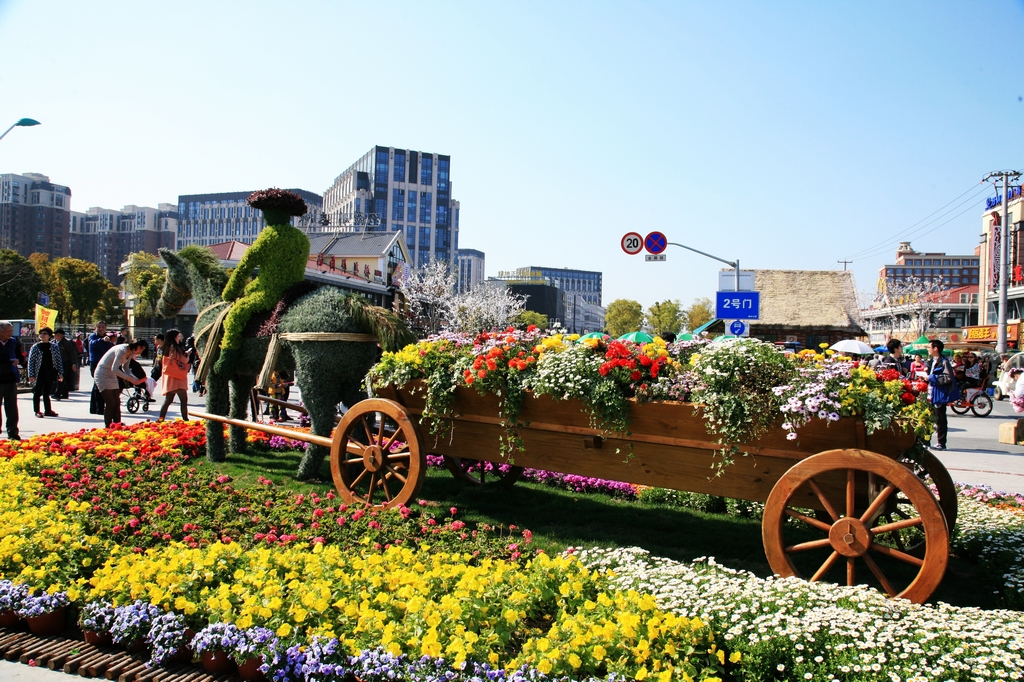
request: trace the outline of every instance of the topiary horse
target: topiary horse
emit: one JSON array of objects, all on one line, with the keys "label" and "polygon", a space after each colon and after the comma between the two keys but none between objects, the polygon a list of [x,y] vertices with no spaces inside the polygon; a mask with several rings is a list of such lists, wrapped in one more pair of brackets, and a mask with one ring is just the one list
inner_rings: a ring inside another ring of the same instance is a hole
[{"label": "topiary horse", "polygon": [[[393,313],[368,303],[361,297],[333,287],[301,282],[288,289],[271,312],[252,316],[244,327],[233,370],[221,371],[215,363],[207,376],[207,412],[245,419],[251,390],[263,365],[272,333],[328,332],[374,334],[380,342],[328,341],[283,341],[277,366],[294,372],[310,417],[313,434],[330,437],[335,424],[335,407],[340,401],[350,406],[367,397],[360,384],[382,349],[396,350],[413,341],[415,337]],[[167,266],[166,282],[157,310],[164,317],[173,317],[189,299],[194,297],[201,311],[195,325],[197,350],[202,352],[209,340],[210,327],[228,304],[192,263],[164,248],[159,251]],[[326,448],[310,445],[298,467],[297,478],[307,479],[319,476]],[[207,453],[210,461],[223,461],[226,456],[222,424],[207,422]],[[245,428],[231,426],[230,431],[230,452],[245,452]]]}]

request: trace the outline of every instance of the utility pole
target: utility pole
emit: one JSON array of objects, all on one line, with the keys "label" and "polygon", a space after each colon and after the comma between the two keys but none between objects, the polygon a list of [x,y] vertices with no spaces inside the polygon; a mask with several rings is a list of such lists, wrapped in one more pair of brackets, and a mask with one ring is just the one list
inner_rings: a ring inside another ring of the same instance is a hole
[{"label": "utility pole", "polygon": [[[1001,199],[1002,207],[1002,218],[1000,228],[999,281],[999,304],[996,353],[1003,354],[1007,350],[1008,284],[1009,235],[1008,218],[1009,180],[1020,181],[1021,172],[1009,170],[988,173],[983,179],[983,183],[995,178],[1001,178],[1003,191]],[[979,290],[983,289],[985,285],[980,285]],[[979,277],[979,282],[983,281],[983,277]],[[979,299],[979,315],[981,302]]]},{"label": "utility pole", "polygon": [[844,266],[844,271],[848,270],[847,269],[847,265],[852,263],[854,261],[846,260],[838,260],[837,263],[842,263]]}]

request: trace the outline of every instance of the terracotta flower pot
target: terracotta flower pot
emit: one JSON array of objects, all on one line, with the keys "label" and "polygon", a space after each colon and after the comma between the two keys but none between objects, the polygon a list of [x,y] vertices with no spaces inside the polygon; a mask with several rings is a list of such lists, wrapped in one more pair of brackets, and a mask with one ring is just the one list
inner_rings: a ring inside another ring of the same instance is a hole
[{"label": "terracotta flower pot", "polygon": [[140,637],[134,640],[124,647],[128,653],[137,653],[145,650],[147,646],[145,639]]},{"label": "terracotta flower pot", "polygon": [[195,636],[196,632],[190,629],[186,629],[184,637],[184,644],[172,655],[168,658],[167,663],[187,663],[192,661],[194,655],[189,645],[191,641]]},{"label": "terracotta flower pot", "polygon": [[264,662],[263,656],[256,656],[248,659],[242,662],[238,663],[238,673],[242,680],[249,682],[263,682],[267,679],[264,673],[260,671],[260,667]]},{"label": "terracotta flower pot", "polygon": [[12,629],[20,626],[22,619],[12,610],[4,610],[0,612],[0,627]]},{"label": "terracotta flower pot", "polygon": [[108,633],[104,633],[85,630],[83,634],[85,642],[97,646],[108,647],[113,645],[112,636]]},{"label": "terracotta flower pot", "polygon": [[38,616],[28,617],[25,619],[28,624],[30,630],[33,634],[47,636],[54,635],[58,635],[64,632],[66,624],[66,607],[61,607],[52,612]]},{"label": "terracotta flower pot", "polygon": [[202,654],[201,661],[204,670],[209,673],[214,674],[233,672],[235,665],[230,656],[225,651],[207,651]]}]

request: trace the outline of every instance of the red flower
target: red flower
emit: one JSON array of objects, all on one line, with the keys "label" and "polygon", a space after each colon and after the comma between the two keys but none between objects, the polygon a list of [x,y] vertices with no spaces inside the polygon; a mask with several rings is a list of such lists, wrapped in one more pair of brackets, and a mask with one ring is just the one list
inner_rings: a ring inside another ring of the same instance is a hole
[{"label": "red flower", "polygon": [[641,372],[637,370],[633,370],[630,376],[632,380],[635,381],[640,380],[642,376]]},{"label": "red flower", "polygon": [[901,397],[902,401],[907,404],[911,404],[915,402],[916,398],[913,394],[909,392],[904,392]]}]

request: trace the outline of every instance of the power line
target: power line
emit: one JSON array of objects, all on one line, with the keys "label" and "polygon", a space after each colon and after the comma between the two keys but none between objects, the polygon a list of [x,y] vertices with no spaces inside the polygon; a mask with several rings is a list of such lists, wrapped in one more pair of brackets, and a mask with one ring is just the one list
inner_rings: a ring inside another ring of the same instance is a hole
[{"label": "power line", "polygon": [[[980,189],[976,187],[963,193],[927,216],[905,229],[870,247],[864,249],[847,257],[852,260],[859,260],[874,256],[891,248],[893,242],[899,242],[901,237],[919,237],[929,233],[933,230],[921,233],[919,231],[933,222],[973,200],[980,194],[987,191],[987,187],[983,186]],[[971,192],[974,192],[970,197],[948,210],[944,210]]]}]

